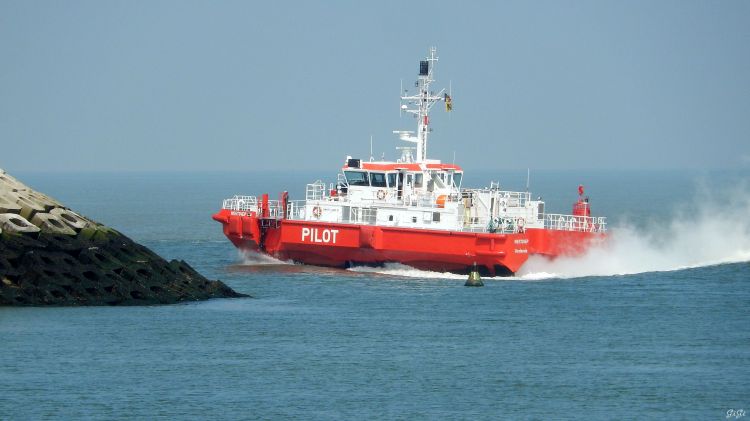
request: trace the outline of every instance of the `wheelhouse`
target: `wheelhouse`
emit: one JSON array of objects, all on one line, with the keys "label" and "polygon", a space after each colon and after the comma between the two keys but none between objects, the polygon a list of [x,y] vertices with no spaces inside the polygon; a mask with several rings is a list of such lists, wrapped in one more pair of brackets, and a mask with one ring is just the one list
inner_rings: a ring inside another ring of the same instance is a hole
[{"label": "wheelhouse", "polygon": [[355,188],[366,188],[419,191],[423,193],[453,191],[460,191],[463,174],[463,170],[458,166],[450,164],[420,164],[410,163],[406,164],[387,162],[366,162],[362,164],[360,160],[348,158],[339,178],[339,190],[343,189],[343,194]]}]

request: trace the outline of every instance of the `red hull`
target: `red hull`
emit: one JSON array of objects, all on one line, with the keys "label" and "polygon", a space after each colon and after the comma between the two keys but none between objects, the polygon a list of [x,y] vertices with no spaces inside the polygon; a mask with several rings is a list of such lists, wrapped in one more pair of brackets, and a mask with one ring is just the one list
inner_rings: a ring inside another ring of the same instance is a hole
[{"label": "red hull", "polygon": [[282,219],[260,219],[253,213],[241,212],[224,209],[213,215],[213,219],[223,224],[224,233],[235,246],[242,250],[262,252],[283,260],[291,260],[306,264],[335,267],[348,267],[352,265],[378,265],[388,262],[398,262],[423,270],[464,273],[475,264],[482,270],[491,275],[508,275],[517,272],[532,253],[553,257],[564,255],[575,255],[584,252],[592,242],[601,240],[604,234],[587,232],[540,229],[528,229],[523,232],[511,234],[479,233],[333,223]]}]

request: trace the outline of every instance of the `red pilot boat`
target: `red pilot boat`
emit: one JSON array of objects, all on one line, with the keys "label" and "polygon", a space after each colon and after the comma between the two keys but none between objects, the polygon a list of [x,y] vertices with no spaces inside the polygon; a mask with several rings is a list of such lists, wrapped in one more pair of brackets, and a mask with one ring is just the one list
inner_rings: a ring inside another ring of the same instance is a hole
[{"label": "red pilot boat", "polygon": [[543,200],[532,200],[531,193],[501,190],[495,182],[485,189],[462,188],[463,169],[458,166],[427,158],[429,112],[436,103],[443,102],[449,112],[452,107],[451,96],[443,90],[436,94],[430,90],[436,58],[436,49],[431,47],[428,57],[420,63],[416,94],[408,96],[403,92],[401,110],[416,117],[417,131],[395,131],[403,141],[414,143],[413,147],[400,147],[401,157],[395,161],[366,161],[348,156],[335,184],[318,181],[307,185],[305,200],[291,201],[285,191],[278,200],[270,200],[268,193],[261,196],[237,196],[224,200],[222,209],[212,217],[223,225],[223,232],[235,246],[244,251],[264,253],[279,259],[313,265],[345,267],[396,262],[428,271],[467,273],[475,265],[484,274],[504,276],[516,273],[531,255],[556,256],[581,254],[594,242],[602,240],[606,234],[606,218],[591,216],[588,200],[583,198],[583,187],[579,185],[579,196],[571,215],[545,213]]}]

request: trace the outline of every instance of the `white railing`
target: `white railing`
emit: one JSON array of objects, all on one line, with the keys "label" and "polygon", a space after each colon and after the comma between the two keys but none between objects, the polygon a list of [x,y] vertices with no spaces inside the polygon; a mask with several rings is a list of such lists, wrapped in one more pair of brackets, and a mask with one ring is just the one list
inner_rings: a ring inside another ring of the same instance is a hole
[{"label": "white railing", "polygon": [[[456,215],[458,223],[455,229],[462,231],[475,232],[508,233],[516,233],[523,230],[523,222],[518,222],[524,218],[485,218],[473,217],[464,219],[463,213]],[[339,217],[336,221],[329,222],[350,223],[373,225],[377,223],[377,214],[378,208],[372,207],[363,207],[351,206],[348,218]],[[224,200],[222,208],[232,210],[254,212],[261,216],[262,212],[261,205],[255,196],[241,196],[237,195],[229,199]],[[287,202],[286,218],[292,220],[316,220],[305,214],[305,210],[308,200],[294,200]],[[278,200],[268,200],[268,218],[277,219],[282,217],[282,202]],[[394,207],[405,211],[410,209],[408,204]],[[435,204],[425,204],[424,208],[434,208]],[[326,202],[330,198],[325,197],[322,203]]]},{"label": "white railing", "polygon": [[304,213],[306,202],[305,200],[296,200],[288,202],[287,206],[287,210],[286,217],[293,220],[301,220],[305,219],[304,217]]},{"label": "white railing", "polygon": [[[268,203],[268,217],[271,218],[281,218],[282,216],[282,210],[281,201],[277,200],[269,200]],[[261,213],[263,212],[259,212],[259,214]]]},{"label": "white railing", "polygon": [[346,178],[343,173],[338,173],[337,176],[337,186],[346,187],[348,187],[348,182],[346,179]]},{"label": "white railing", "polygon": [[[512,233],[522,232],[525,228],[523,218],[517,217],[467,217],[462,213],[456,214],[457,230],[473,232]],[[606,232],[606,218],[558,214],[544,214],[544,228],[555,230],[589,232]],[[337,221],[330,221],[342,223],[375,224],[377,219],[377,207],[359,207],[351,206],[348,218],[339,217]],[[229,210],[255,212],[260,215],[262,211],[256,196],[244,196],[236,195],[231,198],[224,200],[222,207]],[[311,215],[305,215],[306,200],[288,201],[285,215],[287,219],[300,220],[311,219]],[[324,195],[326,185],[321,182],[317,182],[308,185],[308,194],[319,198],[325,202],[333,199]],[[278,200],[268,200],[268,218],[282,218],[282,202]],[[517,199],[521,201],[528,200],[527,193],[511,192],[502,193],[518,193]],[[389,205],[389,208],[407,210],[411,208],[408,204],[398,206]],[[437,205],[425,203],[420,207],[429,209]]]},{"label": "white railing", "polygon": [[[256,196],[243,196],[236,195],[223,201],[222,208],[225,209],[237,211],[254,212],[259,215],[262,213],[261,205],[258,201]],[[286,214],[289,219],[303,219],[305,203],[304,199],[287,202],[287,212]],[[268,200],[269,218],[282,218],[282,202],[279,200]]]},{"label": "white railing", "polygon": [[523,232],[525,228],[524,223],[524,218],[505,217],[487,218],[472,217],[465,221],[461,231],[478,232],[483,232],[509,234]]},{"label": "white railing", "polygon": [[497,204],[502,202],[505,206],[512,207],[521,207],[525,206],[526,202],[531,200],[531,193],[527,192],[509,191],[498,190],[493,187],[488,188],[478,189],[464,189],[463,192],[477,193],[477,197],[479,193],[489,195],[490,198],[495,198]]},{"label": "white railing", "polygon": [[257,211],[258,202],[256,196],[244,196],[236,195],[231,198],[223,200],[222,208],[225,209],[239,211]]},{"label": "white railing", "polygon": [[593,232],[606,232],[606,217],[592,217],[571,215],[555,214],[545,214],[545,228],[555,230]]},{"label": "white railing", "polygon": [[318,180],[313,183],[306,185],[306,200],[322,200],[325,194],[325,183],[319,180]]}]

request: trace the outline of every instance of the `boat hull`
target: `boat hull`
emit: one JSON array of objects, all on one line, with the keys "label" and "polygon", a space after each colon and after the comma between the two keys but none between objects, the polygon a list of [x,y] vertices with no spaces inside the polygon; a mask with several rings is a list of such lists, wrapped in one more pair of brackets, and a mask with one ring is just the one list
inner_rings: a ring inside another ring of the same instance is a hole
[{"label": "boat hull", "polygon": [[224,225],[224,234],[238,248],[244,251],[261,252],[282,260],[290,260],[306,264],[333,267],[348,267],[356,265],[380,265],[391,262],[398,262],[418,269],[442,272],[465,273],[476,264],[480,271],[493,276],[511,275],[519,270],[530,255],[539,254],[552,258],[563,255],[575,255],[583,253],[592,243],[603,239],[603,234],[577,231],[566,231],[542,229],[531,229],[511,234],[466,232],[369,225],[333,223],[314,221],[258,218],[255,213],[232,211],[223,209],[212,217]]}]

